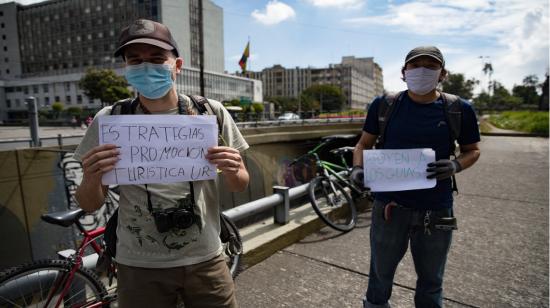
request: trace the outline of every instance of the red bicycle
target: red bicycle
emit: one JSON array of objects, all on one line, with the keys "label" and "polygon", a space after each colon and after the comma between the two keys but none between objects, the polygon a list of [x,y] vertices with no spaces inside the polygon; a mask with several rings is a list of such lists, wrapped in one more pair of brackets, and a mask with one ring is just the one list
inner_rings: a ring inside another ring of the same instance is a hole
[{"label": "red bicycle", "polygon": [[[113,262],[106,262],[102,275],[98,277],[98,272],[87,269],[94,266],[102,254],[105,248],[102,238],[106,227],[101,227],[91,230],[85,230],[79,220],[86,213],[81,209],[67,211],[42,215],[42,219],[47,222],[65,227],[69,227],[74,224],[78,229],[83,237],[82,241],[76,251],[70,250],[59,252],[63,259],[57,260],[43,260],[15,267],[0,273],[0,307],[103,307],[107,306],[116,299],[116,285],[108,290],[106,285],[111,287],[112,281],[116,276],[116,270]],[[84,255],[89,247],[93,250],[93,254]]]}]

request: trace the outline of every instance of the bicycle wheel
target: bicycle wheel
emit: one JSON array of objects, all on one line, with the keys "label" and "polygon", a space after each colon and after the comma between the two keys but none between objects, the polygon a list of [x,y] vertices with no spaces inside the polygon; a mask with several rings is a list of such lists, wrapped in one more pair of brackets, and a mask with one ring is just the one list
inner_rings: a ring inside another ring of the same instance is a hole
[{"label": "bicycle wheel", "polygon": [[349,194],[339,183],[324,176],[319,176],[312,180],[309,187],[309,191],[310,201],[314,210],[318,215],[326,224],[335,229],[344,232],[346,232],[354,228],[356,223],[357,215],[356,209],[352,199]]},{"label": "bicycle wheel", "polygon": [[[71,265],[67,260],[42,260],[35,262],[12,268],[0,273],[0,307],[55,307],[60,298],[62,292],[70,273]],[[75,272],[70,286],[58,307],[86,307],[100,302],[107,294],[105,287],[94,273],[87,269],[81,268]]]},{"label": "bicycle wheel", "polygon": [[243,251],[242,244],[237,244],[242,242],[241,237],[237,227],[236,226],[233,221],[232,221],[226,217],[226,221],[228,222],[227,227],[230,228],[229,233],[234,235],[237,238],[233,239],[229,239],[226,243],[222,239],[223,252],[226,262],[229,268],[231,274],[234,279],[239,273],[240,259],[241,255]]}]

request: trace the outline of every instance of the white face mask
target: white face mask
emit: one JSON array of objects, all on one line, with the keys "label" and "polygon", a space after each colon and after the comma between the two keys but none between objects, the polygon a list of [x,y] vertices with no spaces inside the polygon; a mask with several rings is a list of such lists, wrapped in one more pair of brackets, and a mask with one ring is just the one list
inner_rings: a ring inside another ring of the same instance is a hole
[{"label": "white face mask", "polygon": [[412,92],[419,95],[424,95],[428,93],[436,88],[439,82],[439,77],[441,73],[442,69],[434,70],[422,67],[411,69],[405,71],[405,80],[407,84],[408,89]]}]

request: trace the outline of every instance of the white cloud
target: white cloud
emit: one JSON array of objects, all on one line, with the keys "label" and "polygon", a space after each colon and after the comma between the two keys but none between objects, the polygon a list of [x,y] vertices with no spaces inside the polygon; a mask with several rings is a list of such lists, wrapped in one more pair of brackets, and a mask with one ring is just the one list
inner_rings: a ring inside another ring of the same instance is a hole
[{"label": "white cloud", "polygon": [[330,8],[351,9],[356,9],[361,7],[365,4],[366,0],[305,0],[309,3],[317,7],[324,8]]},{"label": "white cloud", "polygon": [[[543,75],[549,67],[549,27],[548,4],[545,0],[526,1],[522,0],[420,0],[401,4],[390,4],[385,15],[362,17],[345,20],[345,23],[362,27],[372,25],[389,27],[389,31],[432,37],[435,42],[446,37],[460,38],[466,41],[478,41],[480,44],[473,44],[467,47],[442,46],[443,53],[453,61],[448,61],[448,68],[463,73],[469,78],[473,77],[483,82],[486,78],[481,71],[482,63],[478,56],[490,56],[494,71],[493,79],[500,81],[509,88],[518,83],[528,74]],[[482,49],[475,45],[494,46],[490,49]],[[385,73],[401,73],[396,69]],[[401,85],[395,82],[394,86]]]},{"label": "white cloud", "polygon": [[263,24],[268,25],[272,25],[277,24],[288,19],[294,18],[296,14],[293,8],[286,4],[277,0],[273,0],[268,2],[264,11],[255,10],[250,14],[255,20]]}]

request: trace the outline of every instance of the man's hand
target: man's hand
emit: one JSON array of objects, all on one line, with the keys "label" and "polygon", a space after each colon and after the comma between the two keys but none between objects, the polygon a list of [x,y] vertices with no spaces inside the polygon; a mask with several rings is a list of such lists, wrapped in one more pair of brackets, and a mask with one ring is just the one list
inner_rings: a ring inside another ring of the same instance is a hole
[{"label": "man's hand", "polygon": [[217,169],[219,169],[224,177],[225,187],[232,192],[240,192],[247,188],[249,181],[249,176],[239,151],[230,147],[222,146],[208,148],[208,152],[205,157],[210,163],[216,165]]},{"label": "man's hand", "polygon": [[205,157],[210,163],[216,165],[217,168],[225,174],[236,174],[240,170],[242,162],[242,158],[238,150],[234,149],[230,147],[222,146],[214,147],[208,149],[208,153]]},{"label": "man's hand", "polygon": [[354,166],[351,171],[350,174],[350,178],[352,182],[361,187],[364,187],[364,171],[362,166]]},{"label": "man's hand", "polygon": [[120,152],[116,145],[112,144],[106,144],[104,145],[96,146],[87,152],[82,158],[82,164],[84,176],[88,181],[95,182],[101,182],[101,178],[105,173],[110,171],[114,169],[116,163],[120,160],[119,156]]},{"label": "man's hand", "polygon": [[76,191],[75,196],[81,208],[88,212],[92,212],[101,207],[105,199],[105,194],[108,186],[102,185],[101,180],[103,174],[114,169],[116,163],[120,160],[119,156],[120,152],[116,145],[111,144],[107,144],[94,147],[90,150],[82,157],[83,177],[81,184],[78,187]]},{"label": "man's hand", "polygon": [[425,170],[431,174],[426,177],[429,179],[437,178],[435,179],[440,180],[446,179],[461,171],[462,167],[458,161],[456,160],[440,159],[427,165],[429,167]]}]

